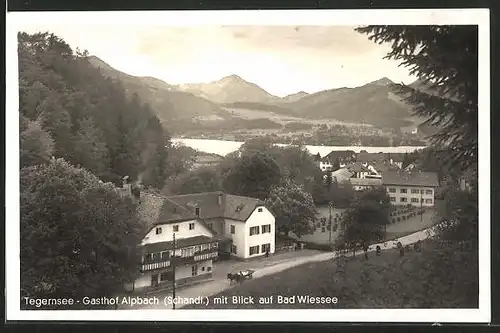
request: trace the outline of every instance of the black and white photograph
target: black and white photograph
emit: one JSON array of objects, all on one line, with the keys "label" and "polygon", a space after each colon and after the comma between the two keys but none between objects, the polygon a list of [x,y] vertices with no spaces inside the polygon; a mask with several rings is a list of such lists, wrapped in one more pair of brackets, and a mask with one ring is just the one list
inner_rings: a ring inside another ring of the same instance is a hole
[{"label": "black and white photograph", "polygon": [[7,320],[304,321],[343,322],[490,322],[490,125],[489,12],[481,9],[420,10],[131,12],[32,12],[7,14],[7,110],[6,281]]}]

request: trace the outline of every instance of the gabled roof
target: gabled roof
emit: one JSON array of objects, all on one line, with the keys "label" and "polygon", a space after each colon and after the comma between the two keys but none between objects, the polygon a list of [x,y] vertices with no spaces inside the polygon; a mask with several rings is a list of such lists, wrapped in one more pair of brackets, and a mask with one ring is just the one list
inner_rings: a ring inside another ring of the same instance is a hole
[{"label": "gabled roof", "polygon": [[439,182],[437,173],[433,172],[408,172],[388,171],[383,173],[382,178],[382,183],[385,185],[392,185],[415,186],[439,187]]},{"label": "gabled roof", "polygon": [[370,170],[366,167],[362,165],[362,162],[357,162],[350,164],[346,166],[347,169],[352,172],[370,172]]},{"label": "gabled roof", "polygon": [[323,161],[329,161],[333,162],[337,160],[338,159],[345,159],[352,158],[354,155],[355,157],[355,152],[350,150],[342,150],[336,151],[338,150],[333,150],[322,158]]},{"label": "gabled roof", "polygon": [[341,182],[349,179],[355,174],[346,168],[341,168],[331,173],[333,181]]},{"label": "gabled roof", "polygon": [[[150,227],[159,224],[165,224],[185,221],[190,220],[198,220],[201,222],[214,219],[224,218],[242,221],[246,221],[257,206],[265,205],[263,201],[255,198],[231,195],[226,194],[222,192],[206,192],[201,193],[173,196],[168,197],[147,193],[141,193],[141,202],[138,210],[138,214],[142,221]],[[199,208],[199,215],[196,214],[196,208]]]}]

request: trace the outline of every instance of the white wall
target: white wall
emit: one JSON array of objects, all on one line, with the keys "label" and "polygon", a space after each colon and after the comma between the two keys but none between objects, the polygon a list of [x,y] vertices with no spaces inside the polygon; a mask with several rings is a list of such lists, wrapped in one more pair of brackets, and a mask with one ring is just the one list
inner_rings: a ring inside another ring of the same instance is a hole
[{"label": "white wall", "polygon": [[[161,224],[156,226],[151,229],[143,239],[142,244],[148,244],[160,242],[171,241],[173,240],[173,226],[178,225],[179,229],[176,233],[176,239],[188,238],[198,236],[205,236],[212,237],[212,232],[203,224],[196,220],[190,220],[177,223]],[[156,235],[156,230],[157,226],[162,228],[161,234]],[[195,227],[193,230],[189,230],[189,223],[195,223]]]},{"label": "white wall", "polygon": [[[262,206],[258,206],[246,221],[245,228],[246,245],[245,248],[245,258],[249,258],[249,247],[254,246],[259,246],[259,253],[251,256],[251,257],[255,257],[265,255],[265,251],[263,254],[261,251],[261,245],[269,243],[270,245],[270,253],[274,253],[275,249],[275,218],[272,214],[266,207]],[[271,232],[269,233],[262,234],[262,225],[266,225],[271,224]],[[250,236],[250,228],[255,226],[259,226],[259,234],[254,235]],[[263,212],[259,212],[259,208],[261,208]]]},{"label": "white wall", "polygon": [[[230,219],[225,219],[224,235],[232,239],[232,244],[236,246],[237,253],[232,255],[234,255],[241,258],[245,258],[245,222],[232,220]],[[231,228],[232,224],[235,228],[235,233],[231,235]]]},{"label": "white wall", "polygon": [[[396,201],[390,201],[394,205],[402,205],[411,204],[414,206],[418,207],[422,206],[426,207],[430,207],[434,206],[434,188],[430,187],[403,186],[386,185],[386,187],[389,197],[394,197]],[[408,193],[401,193],[399,189],[406,189]],[[419,200],[418,202],[411,202],[411,198],[415,198]],[[391,187],[392,188],[396,189],[396,193],[390,192]],[[401,198],[406,198],[407,202],[401,202]],[[411,194],[412,190],[418,190],[419,193],[412,193]],[[426,194],[427,190],[431,190],[431,194]],[[420,203],[420,199],[424,200],[422,204]],[[426,202],[428,200],[432,200],[432,203]],[[423,194],[419,194],[423,190]]]}]

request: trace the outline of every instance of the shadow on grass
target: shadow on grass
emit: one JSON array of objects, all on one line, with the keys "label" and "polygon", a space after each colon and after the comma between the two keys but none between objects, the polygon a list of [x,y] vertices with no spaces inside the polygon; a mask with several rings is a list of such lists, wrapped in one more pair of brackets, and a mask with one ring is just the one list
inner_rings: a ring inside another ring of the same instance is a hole
[{"label": "shadow on grass", "polygon": [[[424,241],[422,252],[410,252],[401,257],[398,250],[384,250],[380,256],[370,253],[368,261],[362,256],[338,258],[330,261],[309,263],[238,285],[212,297],[208,307],[188,306],[184,308],[203,308],[214,309],[225,308],[240,309],[289,308],[382,308],[478,308],[478,262],[477,251],[462,252],[455,246],[446,248],[438,247],[433,241]],[[315,297],[337,297],[338,304],[318,303],[302,303],[297,300],[298,296],[307,296]],[[236,304],[232,302],[233,296],[242,296],[253,297],[254,304]],[[295,304],[277,304],[278,296],[295,296]],[[228,297],[228,304],[214,304],[214,298],[223,296]],[[273,296],[273,302],[269,304],[259,304],[259,299]]]}]

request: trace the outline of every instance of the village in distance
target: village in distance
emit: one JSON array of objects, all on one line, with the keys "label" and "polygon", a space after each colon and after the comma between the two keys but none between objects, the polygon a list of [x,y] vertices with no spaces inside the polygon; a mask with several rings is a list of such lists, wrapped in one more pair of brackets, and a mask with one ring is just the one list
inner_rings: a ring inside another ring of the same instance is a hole
[{"label": "village in distance", "polygon": [[[414,81],[398,84],[386,77],[355,87],[293,93],[280,98],[236,74],[208,83],[170,84],[151,76],[135,76],[112,67],[112,60],[98,58],[82,41],[65,39],[49,29],[18,33],[20,137],[20,217],[21,309],[99,309],[122,310],[128,309],[405,308],[479,308],[477,129],[477,69],[465,64],[477,63],[477,26],[425,26],[425,39],[411,25],[398,35],[396,27],[363,27],[346,29],[375,45],[368,37],[389,38],[402,44],[401,50],[388,49],[403,57],[406,67],[417,66]],[[421,56],[408,38],[418,38],[429,54]],[[460,71],[461,82],[445,76],[449,70]],[[234,37],[245,34],[225,26]],[[435,60],[453,56],[453,62]],[[442,37],[453,42],[439,44]]]}]

